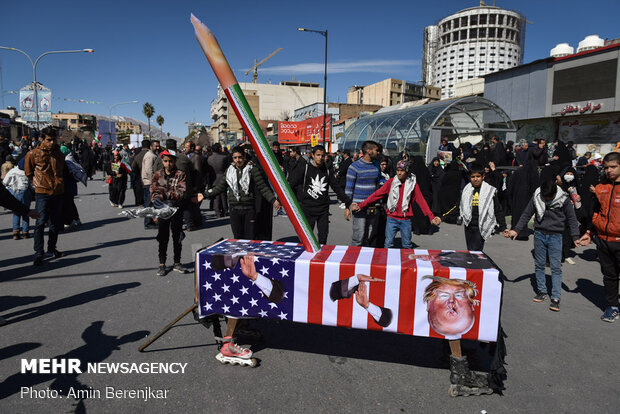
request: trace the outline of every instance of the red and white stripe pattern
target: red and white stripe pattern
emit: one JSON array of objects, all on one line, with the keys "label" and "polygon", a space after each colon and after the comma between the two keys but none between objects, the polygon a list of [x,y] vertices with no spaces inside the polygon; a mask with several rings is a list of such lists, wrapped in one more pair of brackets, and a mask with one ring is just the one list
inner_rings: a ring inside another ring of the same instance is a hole
[{"label": "red and white stripe pattern", "polygon": [[[475,283],[479,304],[475,306],[475,323],[461,338],[494,342],[497,338],[502,287],[500,282],[498,269],[468,269],[461,267],[444,267],[435,261],[412,259],[409,255],[434,256],[443,251],[435,250],[418,250],[380,249],[350,246],[323,246],[322,250],[316,254],[304,252],[296,259],[294,291],[293,320],[297,322],[392,332],[397,332],[410,335],[445,338],[433,331],[428,322],[426,305],[423,301],[424,290],[432,280],[422,278],[428,275],[456,279],[465,279]],[[393,317],[390,325],[384,328],[378,325],[368,313],[352,298],[332,302],[329,295],[331,284],[336,281],[346,279],[357,274],[366,274],[386,281],[367,283],[370,302],[378,306],[391,309]]]}]

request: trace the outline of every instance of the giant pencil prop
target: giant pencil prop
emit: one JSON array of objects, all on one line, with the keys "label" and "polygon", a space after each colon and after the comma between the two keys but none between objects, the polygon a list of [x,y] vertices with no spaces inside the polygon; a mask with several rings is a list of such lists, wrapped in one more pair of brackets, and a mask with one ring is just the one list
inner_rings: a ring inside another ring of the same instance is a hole
[{"label": "giant pencil prop", "polygon": [[243,128],[250,140],[251,144],[268,176],[270,182],[274,188],[279,200],[284,207],[306,251],[314,253],[320,251],[320,246],[309,225],[294,195],[283,174],[271,149],[260,128],[214,35],[203,23],[192,14],[191,21],[195,29],[196,37],[202,48],[216,76]]}]

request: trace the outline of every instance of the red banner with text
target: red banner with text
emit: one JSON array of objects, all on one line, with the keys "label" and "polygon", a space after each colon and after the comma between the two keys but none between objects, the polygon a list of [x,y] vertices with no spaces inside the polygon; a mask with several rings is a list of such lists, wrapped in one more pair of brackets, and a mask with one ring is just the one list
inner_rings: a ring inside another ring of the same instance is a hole
[{"label": "red banner with text", "polygon": [[[297,122],[284,121],[280,121],[278,125],[278,141],[282,144],[292,144],[297,145],[310,144],[311,142],[312,135],[316,134],[318,138],[319,143],[323,143],[323,116],[321,116]],[[329,113],[326,118],[326,142],[330,142],[331,130],[331,116]]]}]

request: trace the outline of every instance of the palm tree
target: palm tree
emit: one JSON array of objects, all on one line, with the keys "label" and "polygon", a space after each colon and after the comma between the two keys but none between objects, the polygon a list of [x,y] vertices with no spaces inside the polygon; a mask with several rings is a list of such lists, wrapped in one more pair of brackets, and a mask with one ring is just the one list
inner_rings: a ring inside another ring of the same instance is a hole
[{"label": "palm tree", "polygon": [[155,110],[152,104],[148,102],[145,102],[143,106],[143,114],[147,117],[148,121],[148,125],[149,129],[148,128],[149,134],[149,138],[151,133],[150,128],[150,119],[153,115],[155,112]]},{"label": "palm tree", "polygon": [[161,135],[163,138],[163,130],[164,118],[162,115],[158,115],[156,119],[157,124],[161,127],[160,128]]}]

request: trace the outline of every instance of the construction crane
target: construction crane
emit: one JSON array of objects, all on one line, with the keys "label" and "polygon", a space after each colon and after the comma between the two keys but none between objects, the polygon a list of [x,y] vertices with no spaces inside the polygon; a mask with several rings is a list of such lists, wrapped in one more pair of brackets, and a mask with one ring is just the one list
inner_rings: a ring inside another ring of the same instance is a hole
[{"label": "construction crane", "polygon": [[245,75],[248,75],[252,70],[253,72],[253,83],[257,83],[258,72],[257,71],[258,67],[260,66],[280,51],[283,49],[279,48],[273,52],[265,58],[261,60],[258,64],[256,59],[254,59],[254,66],[247,71],[246,70]]}]

